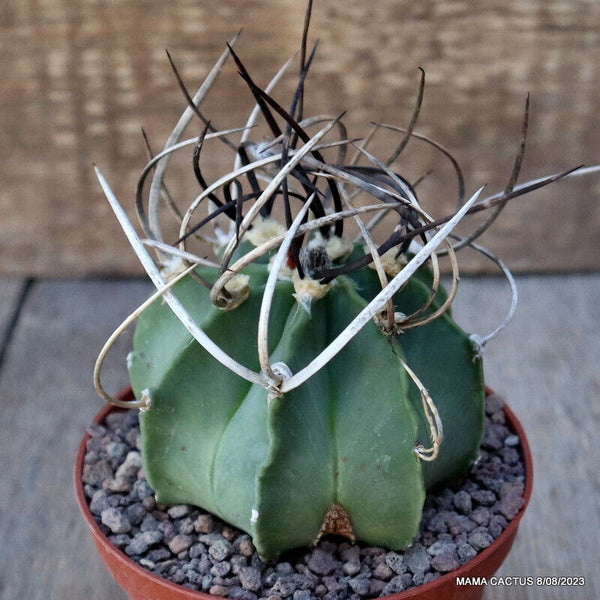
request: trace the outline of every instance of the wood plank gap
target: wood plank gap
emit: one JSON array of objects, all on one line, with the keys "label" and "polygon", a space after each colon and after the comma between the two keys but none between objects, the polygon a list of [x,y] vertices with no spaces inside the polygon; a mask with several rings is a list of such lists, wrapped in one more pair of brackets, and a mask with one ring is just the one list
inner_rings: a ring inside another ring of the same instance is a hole
[{"label": "wood plank gap", "polygon": [[13,304],[12,313],[2,334],[2,338],[0,342],[0,378],[2,375],[2,370],[7,352],[21,316],[26,301],[33,287],[36,282],[36,278],[32,277],[28,277],[23,282],[20,291]]}]

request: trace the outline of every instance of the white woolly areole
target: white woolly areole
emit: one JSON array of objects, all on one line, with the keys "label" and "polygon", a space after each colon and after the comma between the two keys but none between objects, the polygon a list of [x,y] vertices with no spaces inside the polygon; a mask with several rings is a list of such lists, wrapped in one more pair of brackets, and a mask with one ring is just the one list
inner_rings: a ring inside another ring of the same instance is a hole
[{"label": "white woolly areole", "polygon": [[[397,248],[392,248],[379,257],[386,274],[392,278],[396,276],[404,267],[408,262],[404,254],[396,257],[398,251]],[[375,267],[372,262],[369,266],[374,269]]]},{"label": "white woolly areole", "polygon": [[243,237],[257,247],[286,232],[286,230],[284,226],[275,219],[271,217],[264,218],[258,215],[252,224],[252,228],[247,231]]},{"label": "white woolly areole", "polygon": [[[294,269],[290,268],[285,262],[281,267],[277,276],[278,280],[292,280],[294,271]],[[271,271],[273,264],[275,260],[276,256],[275,255],[270,258],[268,268],[269,272]]]},{"label": "white woolly areole", "polygon": [[248,283],[250,279],[248,275],[238,273],[228,280],[224,287],[224,288],[230,297],[226,299],[226,305],[221,307],[226,310],[230,310],[235,308],[242,304],[248,297],[250,290]]},{"label": "white woolly areole", "polygon": [[333,282],[326,284],[322,284],[315,280],[306,277],[303,279],[300,278],[297,271],[294,271],[292,280],[294,285],[295,291],[294,296],[303,309],[309,312],[312,301],[323,298],[333,286]]},{"label": "white woolly areole", "polygon": [[188,266],[183,258],[175,256],[171,256],[164,260],[161,267],[160,272],[164,279],[168,282],[180,273],[184,271]]},{"label": "white woolly areole", "polygon": [[344,237],[332,236],[327,241],[326,246],[326,250],[331,260],[335,260],[347,257],[353,251],[353,245],[352,241]]}]

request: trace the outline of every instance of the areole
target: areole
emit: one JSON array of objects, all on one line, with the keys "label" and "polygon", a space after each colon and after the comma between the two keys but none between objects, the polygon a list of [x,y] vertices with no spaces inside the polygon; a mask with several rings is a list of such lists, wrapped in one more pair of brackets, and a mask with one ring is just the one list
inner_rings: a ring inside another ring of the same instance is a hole
[{"label": "areole", "polygon": [[[533,484],[533,467],[531,453],[522,426],[508,406],[504,406],[508,427],[519,436],[526,473],[524,496],[524,504],[518,515],[511,521],[501,535],[491,545],[458,569],[440,577],[434,581],[391,596],[386,596],[384,600],[480,600],[485,589],[483,585],[458,585],[456,581],[465,582],[481,581],[493,575],[505,559],[514,541],[520,521],[530,500]],[[161,578],[142,567],[116,548],[103,533],[90,512],[83,488],[82,473],[88,435],[86,434],[80,443],[75,461],[74,476],[75,491],[78,503],[89,528],[98,551],[106,567],[116,581],[126,592],[129,600],[215,600],[217,597],[198,591],[194,591]],[[110,412],[122,410],[107,404],[95,417],[94,423],[102,423]],[[125,401],[132,398],[131,388],[127,388],[119,394],[119,399]]]}]

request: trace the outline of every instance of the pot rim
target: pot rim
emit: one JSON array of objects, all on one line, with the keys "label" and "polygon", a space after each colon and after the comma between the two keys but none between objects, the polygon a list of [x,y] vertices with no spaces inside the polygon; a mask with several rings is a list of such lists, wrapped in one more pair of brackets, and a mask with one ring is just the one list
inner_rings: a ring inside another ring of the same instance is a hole
[{"label": "pot rim", "polygon": [[[434,592],[437,588],[456,580],[463,573],[476,567],[490,558],[497,548],[514,536],[531,497],[533,486],[533,464],[530,448],[522,426],[508,404],[504,403],[503,408],[511,429],[519,438],[525,469],[525,485],[523,495],[524,503],[519,512],[508,524],[505,529],[492,544],[480,552],[472,559],[458,568],[443,575],[432,581],[392,595],[384,596],[379,600],[409,600],[425,593]],[[217,600],[219,597],[201,591],[188,589],[165,579],[141,566],[110,542],[92,516],[84,491],[82,476],[86,445],[91,436],[86,432],[82,438],[75,457],[74,474],[74,487],[78,504],[93,537],[97,544],[101,543],[105,550],[117,561],[136,572],[138,576],[147,578],[167,591],[176,592],[191,600]],[[107,404],[94,416],[93,423],[101,424],[110,412],[127,410]],[[123,400],[130,399],[134,396],[130,387],[126,387],[116,397]],[[494,392],[486,386],[486,396]]]}]

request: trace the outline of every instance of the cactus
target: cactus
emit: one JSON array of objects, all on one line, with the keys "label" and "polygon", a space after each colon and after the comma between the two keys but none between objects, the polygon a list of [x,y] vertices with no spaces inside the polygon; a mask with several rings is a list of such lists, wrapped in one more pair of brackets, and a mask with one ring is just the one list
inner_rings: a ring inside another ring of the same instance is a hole
[{"label": "cactus", "polygon": [[[373,545],[400,548],[409,544],[418,530],[426,487],[460,475],[475,458],[483,427],[483,383],[480,359],[476,359],[470,340],[448,317],[441,317],[411,337],[385,335],[372,321],[323,369],[290,393],[269,399],[267,390],[226,370],[193,339],[166,305],[155,304],[139,318],[129,365],[132,386],[138,398],[144,393],[151,399],[150,409],[140,415],[146,475],[161,502],[197,504],[251,534],[260,553],[269,558],[288,548],[311,545],[318,538],[332,511],[339,510],[351,523],[350,535]],[[297,306],[290,281],[278,281],[273,304],[269,344],[274,362],[283,362],[295,373],[337,335],[367,303],[350,277],[342,277],[323,299],[315,300],[309,313]],[[205,331],[235,359],[258,370],[252,325],[256,324],[268,271],[265,264],[248,267],[250,293],[245,303],[228,313],[212,306],[208,292],[189,276],[175,286],[174,292]],[[400,359],[408,359],[432,390],[443,385],[446,396],[436,403],[444,421],[445,440],[436,461],[421,464],[414,452],[417,442],[427,442],[429,433],[418,395],[414,394]],[[403,292],[398,307],[421,302],[425,287],[415,279]],[[418,348],[430,335],[437,356],[425,359]],[[448,377],[455,387],[447,388]],[[443,462],[442,469],[430,468]]]},{"label": "cactus", "polygon": [[[480,201],[478,192],[466,201],[461,192],[458,213],[434,221],[423,208],[412,185],[396,173],[396,162],[410,138],[419,137],[447,154],[443,147],[414,133],[423,85],[408,130],[381,125],[376,128],[400,137],[390,158],[382,162],[348,138],[341,117],[303,118],[304,79],[315,54],[306,52],[307,26],[303,33],[299,83],[288,111],[269,95],[287,65],[265,91],[256,85],[230,44],[193,99],[173,67],[189,105],[162,152],[150,160],[140,179],[136,204],[144,238],[136,233],[99,170],[98,178],[127,236],[158,291],[123,323],[100,354],[95,373],[96,386],[104,397],[118,404],[101,387],[99,372],[104,357],[114,338],[137,317],[138,321],[128,365],[136,402],[119,404],[140,408],[144,470],[161,503],[197,505],[249,533],[262,556],[270,560],[290,548],[310,545],[329,532],[396,550],[409,545],[418,531],[426,490],[460,478],[476,459],[483,432],[484,383],[480,353],[487,338],[470,337],[452,320],[449,309],[459,280],[455,251],[465,246],[483,251],[507,273],[503,264],[473,242],[485,227],[462,239],[450,236],[457,223],[474,211],[496,207],[489,224],[509,199],[562,177],[564,173],[515,188],[523,151],[522,143],[507,189]],[[232,56],[257,105],[243,129],[216,130],[198,108],[226,60]],[[160,226],[161,201],[173,205],[164,183],[164,171],[173,152],[190,148],[200,193],[186,211],[174,211],[180,220],[179,239],[172,245],[165,244]],[[234,170],[208,185],[199,164],[202,147],[219,141],[234,150]],[[448,292],[440,286],[438,258],[443,253],[450,258],[453,285]],[[251,141],[252,127],[260,113],[273,134],[270,141]],[[210,242],[216,250],[214,260],[202,258],[190,248],[195,237]],[[181,142],[181,134],[195,115],[203,122],[203,134]],[[199,205],[208,205],[208,216],[192,226]],[[146,212],[143,183],[154,168]],[[354,145],[357,158],[348,161],[346,151]],[[346,230],[354,223],[355,241],[349,241]],[[359,205],[354,199],[359,193],[369,198]],[[320,123],[317,133],[306,133]],[[341,134],[331,142],[333,130]],[[241,132],[239,143],[230,141]]]}]

